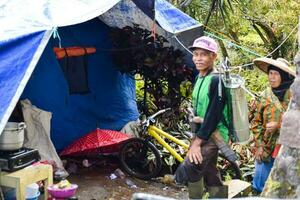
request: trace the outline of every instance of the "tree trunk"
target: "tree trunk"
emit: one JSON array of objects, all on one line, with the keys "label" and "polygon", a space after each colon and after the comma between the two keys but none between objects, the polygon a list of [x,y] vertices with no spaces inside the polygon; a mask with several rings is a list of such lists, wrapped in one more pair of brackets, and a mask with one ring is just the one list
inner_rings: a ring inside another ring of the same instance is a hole
[{"label": "tree trunk", "polygon": [[[300,199],[300,72],[300,50],[295,58],[295,62],[297,66],[297,76],[294,82],[291,87],[293,95],[290,105],[289,109],[284,116],[279,139],[279,143],[282,144],[281,150],[276,158],[275,162],[262,193],[262,196],[270,198],[291,198]],[[300,32],[298,32],[298,37],[300,41]]]},{"label": "tree trunk", "polygon": [[220,39],[219,44],[222,54],[223,58],[228,57],[229,59],[229,56],[226,48],[223,42],[223,40],[222,42]]},{"label": "tree trunk", "polygon": [[212,14],[215,9],[217,1],[218,0],[212,0],[209,11],[204,23],[204,30],[205,30],[207,25],[208,25],[209,20]]},{"label": "tree trunk", "polygon": [[[278,46],[279,42],[278,38],[273,31],[270,25],[269,25],[265,22],[258,19],[255,19],[250,17],[246,17],[252,24],[252,25],[254,29],[258,34],[266,45],[267,45],[271,52],[272,51]],[[280,56],[280,49],[282,48],[278,48],[272,55],[272,57],[276,59],[277,58]],[[264,35],[263,33],[264,31]]]}]

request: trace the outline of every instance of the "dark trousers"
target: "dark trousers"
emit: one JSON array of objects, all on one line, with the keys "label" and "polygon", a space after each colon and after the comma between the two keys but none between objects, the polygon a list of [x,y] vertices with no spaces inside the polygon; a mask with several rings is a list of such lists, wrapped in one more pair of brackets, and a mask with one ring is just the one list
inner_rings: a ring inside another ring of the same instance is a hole
[{"label": "dark trousers", "polygon": [[204,141],[201,146],[201,151],[203,159],[202,163],[197,165],[193,163],[190,162],[188,158],[184,158],[186,159],[180,165],[177,169],[175,173],[175,181],[178,183],[182,184],[186,184],[189,182],[193,183],[199,181],[202,177],[204,178],[204,182],[206,186],[219,186],[223,185],[221,179],[219,171],[216,166],[217,164],[218,152],[218,148],[216,144],[211,140],[207,140],[209,141]]}]

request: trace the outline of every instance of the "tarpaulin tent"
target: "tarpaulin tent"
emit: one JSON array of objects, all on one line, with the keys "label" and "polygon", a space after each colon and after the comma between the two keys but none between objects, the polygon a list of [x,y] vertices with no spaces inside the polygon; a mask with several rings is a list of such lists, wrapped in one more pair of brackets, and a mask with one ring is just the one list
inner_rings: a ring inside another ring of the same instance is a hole
[{"label": "tarpaulin tent", "polygon": [[[68,0],[64,1],[56,0],[15,0],[0,2],[0,127],[1,133],[18,100],[28,98],[35,105],[42,109],[52,112],[53,116],[51,124],[51,137],[56,148],[60,150],[81,136],[97,127],[108,129],[118,130],[129,121],[134,120],[138,117],[135,95],[135,83],[130,75],[119,73],[113,63],[111,55],[106,49],[112,49],[109,34],[109,26],[123,27],[135,23],[150,30],[154,19],[158,25],[158,35],[171,36],[177,35],[186,44],[199,35],[200,24],[164,0],[112,0],[108,1],[90,0]],[[91,46],[97,48],[97,52],[88,56],[88,82],[90,92],[85,94],[69,94],[67,82],[65,78],[53,51],[53,47],[57,47],[60,43],[63,47],[74,46]],[[181,48],[173,37],[168,37],[171,44]]]}]

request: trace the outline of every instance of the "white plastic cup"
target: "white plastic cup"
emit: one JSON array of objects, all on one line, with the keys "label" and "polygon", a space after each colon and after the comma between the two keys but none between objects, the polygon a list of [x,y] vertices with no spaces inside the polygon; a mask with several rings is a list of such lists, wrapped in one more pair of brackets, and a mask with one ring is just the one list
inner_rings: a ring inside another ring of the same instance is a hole
[{"label": "white plastic cup", "polygon": [[26,187],[26,199],[28,199],[36,197],[39,191],[39,187],[38,184],[34,183],[32,184],[31,184]]}]

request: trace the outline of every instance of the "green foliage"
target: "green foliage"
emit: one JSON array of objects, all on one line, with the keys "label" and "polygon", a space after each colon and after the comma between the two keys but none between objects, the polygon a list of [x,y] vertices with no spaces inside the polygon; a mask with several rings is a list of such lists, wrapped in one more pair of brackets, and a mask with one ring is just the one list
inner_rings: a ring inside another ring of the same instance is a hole
[{"label": "green foliage", "polygon": [[193,89],[192,87],[192,83],[189,81],[185,81],[181,83],[180,88],[180,92],[184,98],[189,99],[191,99],[192,89]]},{"label": "green foliage", "polygon": [[245,85],[247,89],[254,93],[259,95],[261,91],[262,91],[266,88],[268,84],[267,75],[259,70],[257,69],[253,69],[255,70],[244,70],[241,72],[241,76],[245,79]]},{"label": "green foliage", "polygon": [[[258,56],[234,46],[230,42],[237,44],[262,56],[266,56],[276,48],[288,35],[298,23],[300,4],[298,0],[213,0],[193,0],[189,6],[182,10],[203,24],[204,24],[210,11],[211,6],[213,2],[217,3],[211,14],[207,27],[204,27],[206,31],[224,39],[223,42],[227,52],[221,51],[228,56],[230,61],[233,66],[241,65],[250,63]],[[249,70],[245,67],[241,74],[245,79],[247,88],[254,93],[259,93],[267,87],[267,76],[259,70]],[[275,57],[279,56],[287,59],[292,63],[294,57],[297,51],[296,30],[277,51],[271,55]],[[175,6],[179,5],[181,1],[177,0],[172,0]],[[219,58],[226,55],[219,54]]]},{"label": "green foliage", "polygon": [[[111,54],[116,58],[114,61],[118,70],[122,73],[139,74],[138,78],[140,77],[145,81],[137,83],[138,95],[138,102],[142,102],[139,107],[142,112],[148,115],[158,110],[166,107],[171,108],[174,113],[178,113],[179,106],[182,100],[188,95],[189,91],[185,89],[185,96],[182,95],[181,90],[181,84],[192,80],[192,69],[184,64],[184,58],[185,54],[181,51],[167,44],[168,42],[165,38],[156,34],[155,38],[149,30],[140,28],[138,25],[134,24],[133,27],[127,26],[121,29],[117,28],[111,28],[111,37],[114,48],[121,50],[119,51],[115,51]],[[143,89],[143,93],[139,92]],[[151,103],[150,107],[147,106]]]},{"label": "green foliage", "polygon": [[251,150],[250,151],[250,146],[246,145],[232,144],[232,148],[239,156],[239,167],[242,173],[243,179],[250,182],[252,181],[254,172],[254,156]]},{"label": "green foliage", "polygon": [[[205,28],[209,32],[222,38],[240,45],[260,54],[260,55],[265,56],[272,51],[284,40],[297,24],[299,15],[300,5],[298,0],[226,0],[193,0],[191,4],[186,8],[184,10],[185,12],[196,19],[203,24],[208,16],[212,2],[218,1],[214,9],[210,18],[209,22]],[[296,32],[294,32],[284,44],[278,49],[280,50],[272,55],[283,57],[290,61],[292,61],[297,51]],[[225,46],[230,56],[231,62],[239,65],[251,62],[256,57],[240,49],[234,48],[226,42]],[[177,0],[174,0],[175,5],[178,5]],[[254,28],[255,25],[257,29]]]},{"label": "green foliage", "polygon": [[[136,98],[137,104],[139,108],[140,111],[142,107],[144,107],[145,106],[141,104],[144,104],[144,81],[140,75],[138,74],[135,75],[136,81]],[[152,95],[148,93],[147,92],[146,102],[146,106],[149,112],[149,113],[153,113],[158,109],[154,102],[154,99]]]}]

